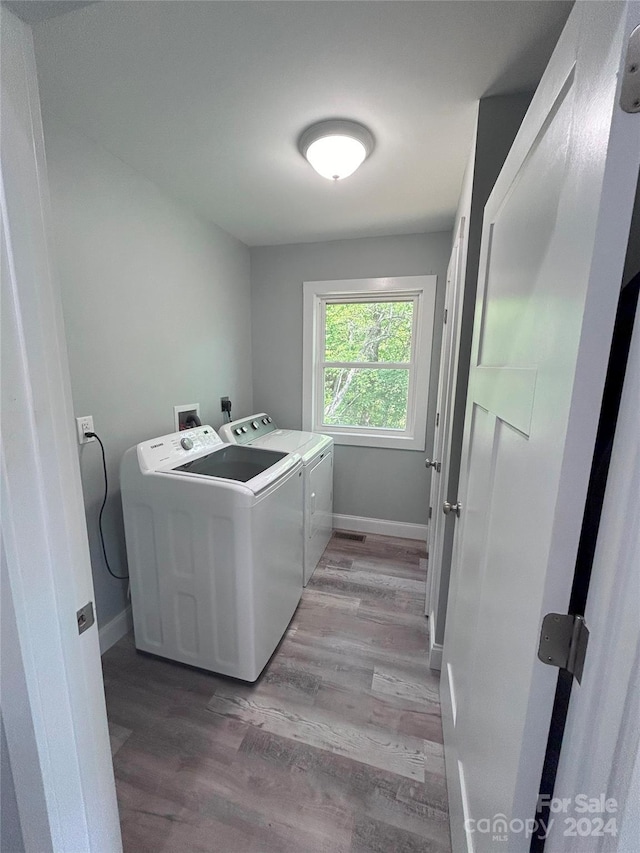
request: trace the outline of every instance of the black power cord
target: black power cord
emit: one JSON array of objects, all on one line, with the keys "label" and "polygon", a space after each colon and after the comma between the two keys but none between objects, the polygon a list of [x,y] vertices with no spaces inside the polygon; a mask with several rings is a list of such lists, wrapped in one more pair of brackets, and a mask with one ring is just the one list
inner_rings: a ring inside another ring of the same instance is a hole
[{"label": "black power cord", "polygon": [[99,436],[94,432],[85,432],[84,435],[89,438],[95,438],[100,445],[102,453],[102,457],[105,488],[103,502],[99,514],[99,529],[101,545],[104,558],[107,569],[110,575],[116,579],[121,580],[129,580],[129,575],[122,576],[118,575],[112,570],[107,556],[102,524],[103,514],[106,504],[108,496],[108,481],[106,459],[105,448]]}]

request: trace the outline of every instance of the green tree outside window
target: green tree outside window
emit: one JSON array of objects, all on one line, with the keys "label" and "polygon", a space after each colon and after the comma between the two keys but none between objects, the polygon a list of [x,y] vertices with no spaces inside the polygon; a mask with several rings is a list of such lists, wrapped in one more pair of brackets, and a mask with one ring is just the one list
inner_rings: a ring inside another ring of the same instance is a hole
[{"label": "green tree outside window", "polygon": [[324,424],[336,425],[405,430],[407,422],[409,380],[414,314],[414,300],[372,301],[327,303],[325,308],[324,395]]}]

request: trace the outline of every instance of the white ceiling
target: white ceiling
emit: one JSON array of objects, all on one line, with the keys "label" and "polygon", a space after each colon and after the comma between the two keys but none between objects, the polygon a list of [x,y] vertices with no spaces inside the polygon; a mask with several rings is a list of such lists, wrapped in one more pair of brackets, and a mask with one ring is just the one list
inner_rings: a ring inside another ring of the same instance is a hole
[{"label": "white ceiling", "polygon": [[[34,25],[43,112],[65,120],[249,246],[443,230],[451,227],[472,136],[475,104],[481,96],[534,89],[572,5],[564,2],[481,2],[423,2],[348,0],[197,2],[174,0],[170,2],[100,2]],[[332,117],[352,118],[370,127],[376,139],[376,151],[354,176],[336,185],[318,176],[300,156],[295,145],[300,132],[312,122]]]}]

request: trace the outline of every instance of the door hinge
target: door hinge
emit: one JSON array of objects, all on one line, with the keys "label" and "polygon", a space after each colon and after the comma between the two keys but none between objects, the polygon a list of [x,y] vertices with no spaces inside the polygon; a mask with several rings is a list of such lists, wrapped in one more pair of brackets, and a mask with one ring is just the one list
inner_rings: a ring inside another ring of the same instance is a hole
[{"label": "door hinge", "polygon": [[77,611],[77,622],[79,635],[81,634],[93,625],[95,621],[93,605],[93,601],[90,601]]},{"label": "door hinge", "polygon": [[620,106],[626,113],[640,113],[640,25],[633,30],[630,36],[626,56],[620,96]]},{"label": "door hinge", "polygon": [[428,518],[430,521],[432,518],[432,507],[429,507]]},{"label": "door hinge", "polygon": [[440,413],[437,413],[436,418],[436,427],[439,426]]},{"label": "door hinge", "polygon": [[448,314],[448,309],[445,309],[444,312],[444,324],[448,323],[447,322]]},{"label": "door hinge", "polygon": [[589,637],[589,631],[582,615],[548,613],[543,620],[538,651],[538,657],[545,664],[565,669],[571,673],[579,683],[581,682]]}]

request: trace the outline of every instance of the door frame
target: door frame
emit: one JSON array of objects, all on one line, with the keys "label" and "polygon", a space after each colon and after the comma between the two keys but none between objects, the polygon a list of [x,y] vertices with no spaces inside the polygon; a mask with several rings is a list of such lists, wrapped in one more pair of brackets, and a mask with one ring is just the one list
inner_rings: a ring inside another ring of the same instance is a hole
[{"label": "door frame", "polygon": [[74,437],[70,379],[59,289],[52,270],[50,243],[51,217],[32,30],[3,6],[0,10],[2,49],[2,154],[1,169],[2,291],[2,549],[2,713],[25,849],[42,851],[77,850],[116,853],[122,849],[101,668],[97,623],[79,635],[76,611],[94,597],[77,448]]},{"label": "door frame", "polygon": [[[581,684],[573,680],[553,797],[558,801],[581,794],[589,798],[604,797],[616,801],[610,812],[583,813],[571,802],[565,809],[548,815],[554,820],[544,849],[552,853],[590,853],[597,850],[631,850],[640,832],[640,809],[629,792],[637,789],[640,772],[640,733],[636,724],[640,707],[640,628],[637,614],[640,586],[637,568],[640,563],[640,510],[637,497],[640,491],[640,438],[638,434],[638,413],[640,409],[640,300],[635,311],[635,320],[614,436],[585,612],[585,620],[590,632],[584,675]],[[591,822],[598,818],[615,821],[618,837],[606,832],[601,836],[564,835],[568,820],[586,817]],[[604,718],[608,724],[605,728],[598,725]]]},{"label": "door frame", "polygon": [[443,645],[437,641],[437,621],[441,606],[441,582],[444,545],[447,536],[453,533],[454,516],[441,516],[443,502],[449,499],[448,493],[454,406],[457,382],[462,310],[464,295],[468,216],[462,216],[459,221],[448,267],[440,361],[436,424],[431,461],[437,461],[441,468],[431,470],[430,506],[431,514],[428,533],[428,565],[426,607],[425,612],[429,619],[429,668],[436,670],[441,670]]}]

